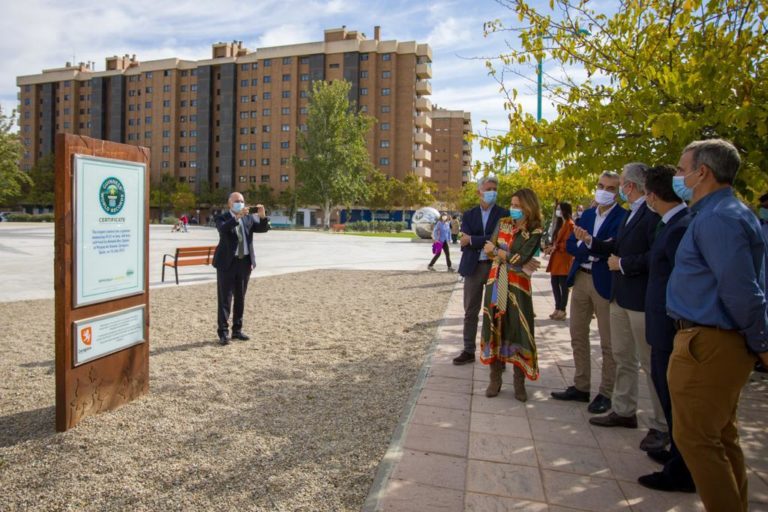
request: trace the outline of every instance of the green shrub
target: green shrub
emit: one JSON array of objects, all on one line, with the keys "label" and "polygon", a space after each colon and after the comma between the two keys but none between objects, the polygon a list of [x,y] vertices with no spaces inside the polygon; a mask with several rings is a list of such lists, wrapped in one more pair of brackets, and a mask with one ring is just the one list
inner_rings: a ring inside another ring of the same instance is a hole
[{"label": "green shrub", "polygon": [[6,216],[7,220],[11,222],[30,222],[32,215],[25,213],[11,213]]}]

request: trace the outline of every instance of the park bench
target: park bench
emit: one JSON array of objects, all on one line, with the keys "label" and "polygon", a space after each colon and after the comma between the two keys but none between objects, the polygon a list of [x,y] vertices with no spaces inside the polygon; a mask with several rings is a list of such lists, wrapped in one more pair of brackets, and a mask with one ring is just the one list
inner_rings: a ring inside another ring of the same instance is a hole
[{"label": "park bench", "polygon": [[216,246],[202,246],[198,247],[185,247],[176,249],[175,255],[166,254],[163,256],[162,277],[161,282],[164,282],[164,279],[166,267],[170,267],[174,268],[176,281],[177,286],[179,284],[178,273],[178,267],[183,266],[206,265],[212,264]]}]

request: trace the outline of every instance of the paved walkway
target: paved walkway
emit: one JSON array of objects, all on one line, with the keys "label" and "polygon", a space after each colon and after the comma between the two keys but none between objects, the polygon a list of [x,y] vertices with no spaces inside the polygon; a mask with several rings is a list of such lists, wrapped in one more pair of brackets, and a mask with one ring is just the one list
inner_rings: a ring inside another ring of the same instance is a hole
[{"label": "paved walkway", "polygon": [[[645,424],[650,406],[648,391],[641,379],[640,428],[636,430],[590,427],[586,405],[550,400],[549,391],[563,389],[572,382],[573,368],[567,323],[547,320],[553,308],[548,275],[541,273],[533,281],[541,376],[537,382],[527,382],[529,401],[523,405],[512,396],[511,372],[507,372],[500,396],[490,399],[483,395],[488,381],[488,368],[478,362],[471,366],[453,366],[450,360],[461,350],[463,309],[460,284],[453,293],[432,354],[413,393],[412,402],[381,466],[364,510],[401,511],[540,511],[560,512],[576,510],[602,511],[626,510],[656,512],[704,510],[696,495],[655,492],[636,484],[637,477],[661,468],[637,448],[647,429]],[[750,472],[751,511],[768,511],[768,380],[756,373],[742,396],[740,411],[742,442]],[[593,375],[599,376],[599,343],[593,338]]]}]

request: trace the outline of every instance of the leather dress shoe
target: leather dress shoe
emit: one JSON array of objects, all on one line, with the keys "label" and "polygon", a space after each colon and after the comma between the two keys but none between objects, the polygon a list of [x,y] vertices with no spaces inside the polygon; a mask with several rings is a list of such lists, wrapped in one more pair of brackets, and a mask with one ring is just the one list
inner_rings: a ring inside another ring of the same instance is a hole
[{"label": "leather dress shoe", "polygon": [[573,386],[569,386],[565,391],[561,392],[551,392],[551,397],[558,400],[569,401],[589,402],[589,393],[587,392],[580,391]]},{"label": "leather dress shoe", "polygon": [[225,334],[219,336],[219,344],[223,346],[226,345],[228,345],[230,342],[228,336]]},{"label": "leather dress shoe", "polygon": [[596,426],[607,427],[622,427],[636,429],[638,425],[636,414],[626,417],[621,416],[612,411],[611,413],[607,415],[590,418],[589,423]]},{"label": "leather dress shoe", "polygon": [[649,458],[658,463],[664,465],[670,460],[671,456],[671,451],[663,449],[662,450],[648,451],[646,452]]},{"label": "leather dress shoe", "polygon": [[670,438],[669,434],[652,428],[641,442],[639,446],[640,449],[647,452],[663,450],[670,442]]},{"label": "leather dress shoe", "polygon": [[453,365],[463,365],[469,363],[474,363],[475,359],[475,354],[463,351],[457,357],[453,359]]},{"label": "leather dress shoe", "polygon": [[611,407],[611,399],[601,394],[597,394],[588,407],[588,412],[595,414],[599,414],[607,412]]},{"label": "leather dress shoe", "polygon": [[232,339],[238,339],[236,340],[246,341],[250,339],[249,336],[248,336],[241,332],[233,332],[232,335]]},{"label": "leather dress shoe", "polygon": [[647,488],[660,491],[692,493],[696,492],[695,484],[691,483],[682,483],[676,482],[662,472],[655,472],[650,474],[639,477],[638,482],[643,486]]}]

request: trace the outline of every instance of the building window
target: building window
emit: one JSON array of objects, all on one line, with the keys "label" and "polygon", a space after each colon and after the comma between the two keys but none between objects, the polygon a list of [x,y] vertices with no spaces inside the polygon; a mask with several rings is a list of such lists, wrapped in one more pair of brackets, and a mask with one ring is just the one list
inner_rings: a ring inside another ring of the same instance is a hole
[{"label": "building window", "polygon": [[266,174],[262,174],[261,177],[261,182],[264,183],[268,183],[270,180],[270,175]]},{"label": "building window", "polygon": [[197,105],[197,101],[196,99],[192,99],[191,101],[190,99],[190,106],[192,107],[196,107]]},{"label": "building window", "polygon": [[[239,133],[242,135],[247,135],[248,133],[248,128],[246,127],[242,127],[239,129]],[[243,112],[241,112],[240,115],[241,118],[243,118]],[[247,114],[246,117],[247,119]]]},{"label": "building window", "polygon": [[283,65],[287,65],[291,64],[292,60],[292,58],[290,57],[283,57],[282,62]]},{"label": "building window", "polygon": [[271,93],[269,92],[264,92],[262,97],[264,101],[265,100],[270,100],[271,98]]},{"label": "building window", "polygon": [[281,157],[280,162],[281,166],[285,166],[288,165],[289,162],[289,158],[287,157]]},{"label": "building window", "polygon": [[181,76],[184,77],[188,76],[188,71],[186,70],[182,70],[181,72]]},{"label": "building window", "polygon": [[187,134],[188,133],[184,130],[181,130],[179,133],[180,138],[185,138]]},{"label": "building window", "polygon": [[163,130],[162,133],[162,137],[165,138],[169,138],[170,136],[170,130]]},{"label": "building window", "polygon": [[253,62],[251,65],[251,69],[255,70],[258,69],[258,62]]},{"label": "building window", "polygon": [[271,59],[264,59],[263,62],[263,66],[266,67],[270,67],[271,65]]},{"label": "building window", "polygon": [[180,146],[179,149],[179,153],[186,153],[187,151],[187,147],[185,146]]},{"label": "building window", "polygon": [[251,111],[250,113],[250,117],[252,118],[256,118],[258,113],[256,112],[258,111]]},{"label": "building window", "polygon": [[146,131],[144,135],[144,138],[147,139],[151,139],[152,135],[152,132],[150,131]]},{"label": "building window", "polygon": [[151,72],[147,72],[146,71],[145,76],[148,79],[152,79],[153,77],[153,73]]},{"label": "building window", "polygon": [[289,132],[290,130],[290,125],[288,124],[282,124],[281,127],[281,131],[284,132]]},{"label": "building window", "polygon": [[360,77],[361,79],[368,78],[368,72],[367,70],[363,70],[361,71],[360,72]]},{"label": "building window", "polygon": [[247,165],[247,161],[246,159],[242,159],[240,160],[239,161],[239,167],[246,167]]},{"label": "building window", "polygon": [[129,141],[133,141],[134,139],[134,134],[130,133],[132,134],[128,134],[127,140]]},{"label": "building window", "polygon": [[290,98],[290,91],[282,91],[281,94],[282,98],[286,99],[289,98]]},{"label": "building window", "polygon": [[248,149],[248,144],[240,144],[239,147],[240,147],[240,151],[247,151]]},{"label": "building window", "polygon": [[187,100],[181,100],[180,103],[180,107],[185,108],[183,107],[187,107]]},{"label": "building window", "polygon": [[145,91],[147,94],[151,94],[153,92],[153,88],[151,87],[147,87],[146,86]]},{"label": "building window", "polygon": [[289,182],[289,176],[286,174],[281,174],[280,181],[284,183]]},{"label": "building window", "polygon": [[170,92],[171,88],[169,84],[165,84],[167,85],[163,85],[163,92]]},{"label": "building window", "polygon": [[368,94],[368,88],[360,88],[360,95],[363,96],[367,96]]},{"label": "building window", "polygon": [[391,53],[384,53],[386,54],[382,54],[382,61],[390,61],[391,59]]},{"label": "building window", "polygon": [[258,147],[256,143],[251,143],[250,146],[250,150],[254,151],[258,149]]},{"label": "building window", "polygon": [[172,76],[171,75],[171,71],[169,70],[164,70],[163,72],[163,76],[166,77]]},{"label": "building window", "polygon": [[187,122],[187,117],[183,115],[181,115],[179,120],[182,124],[183,123]]},{"label": "building window", "polygon": [[262,158],[261,161],[262,166],[269,166],[270,164],[270,159],[268,158]]},{"label": "building window", "polygon": [[384,113],[389,113],[390,111],[390,106],[388,105],[382,105],[381,108],[381,112]]},{"label": "building window", "polygon": [[339,64],[337,63],[332,63],[334,64],[330,64],[329,67],[331,69],[337,69],[339,68]]},{"label": "building window", "polygon": [[290,107],[282,107],[281,110],[281,114],[284,115],[290,115]]},{"label": "building window", "polygon": [[309,64],[309,58],[307,57],[301,57],[299,62],[301,63],[299,64]]},{"label": "building window", "polygon": [[243,119],[247,119],[249,117],[249,113],[246,111],[241,111],[240,114],[240,118]]},{"label": "building window", "polygon": [[69,129],[70,127],[70,123],[69,121],[65,121],[63,124],[63,128],[65,129]]},{"label": "building window", "polygon": [[198,88],[197,84],[191,84],[190,87],[190,91],[195,92],[196,92]]},{"label": "building window", "polygon": [[383,71],[382,72],[382,79],[386,79],[391,78],[391,71],[387,70]]},{"label": "building window", "polygon": [[380,147],[383,148],[388,148],[390,147],[390,143],[389,140],[381,140],[380,143]]},{"label": "building window", "polygon": [[164,168],[169,168],[169,161],[162,161],[161,163],[161,167]]},{"label": "building window", "polygon": [[254,86],[256,86],[258,84],[258,80],[257,78],[253,78],[251,81],[251,85]]},{"label": "building window", "polygon": [[[187,162],[185,161],[180,161],[179,163],[179,167],[182,168],[186,168],[187,166]],[[185,180],[185,177],[180,177],[180,180],[183,181]]]},{"label": "building window", "polygon": [[289,74],[283,74],[282,77],[282,81],[285,82],[289,82],[291,79],[291,75]]},{"label": "building window", "polygon": [[258,98],[258,95],[252,95],[251,98],[251,102],[257,102]]},{"label": "building window", "polygon": [[265,116],[270,116],[271,114],[271,109],[269,108],[264,108],[262,112],[262,115]]},{"label": "building window", "polygon": [[368,61],[369,59],[369,55],[366,53],[362,53],[364,54],[360,54],[360,61]]},{"label": "building window", "polygon": [[164,108],[169,108],[170,106],[170,100],[163,100],[163,102],[162,104]]},{"label": "building window", "polygon": [[300,93],[300,98],[307,98],[308,96],[308,91],[306,90],[301,90]]},{"label": "building window", "polygon": [[248,64],[241,64],[241,71],[247,71],[249,68]]},{"label": "building window", "polygon": [[307,73],[305,73],[300,75],[300,81],[309,81],[310,79],[310,75]]},{"label": "building window", "polygon": [[240,99],[241,103],[248,103],[249,101],[249,96],[245,95],[243,97],[242,95]]},{"label": "building window", "polygon": [[271,145],[270,142],[266,141],[264,142],[262,142],[262,149],[270,149]]},{"label": "building window", "polygon": [[271,83],[271,75],[265,75],[263,78],[263,83]]},{"label": "building window", "polygon": [[183,92],[187,92],[188,88],[188,86],[186,85],[181,85],[180,87],[180,91]]},{"label": "building window", "polygon": [[390,158],[380,158],[379,163],[380,165],[384,166],[388,166],[390,162],[389,159]]},{"label": "building window", "polygon": [[[193,160],[189,162],[189,167],[192,168],[196,168],[197,166],[197,161],[195,160]],[[192,176],[191,178],[190,176],[190,181],[194,181]]]},{"label": "building window", "polygon": [[391,92],[391,89],[389,88],[382,88],[381,93],[382,96],[389,96]]},{"label": "building window", "polygon": [[269,125],[263,125],[262,128],[262,132],[267,133],[271,131],[271,126]]},{"label": "building window", "polygon": [[281,149],[288,149],[290,148],[290,144],[289,141],[282,141],[280,144]]},{"label": "building window", "polygon": [[390,123],[386,122],[380,124],[380,128],[383,132],[384,131],[390,130]]},{"label": "building window", "polygon": [[249,81],[246,79],[242,80],[241,79],[240,86],[244,88],[249,86]]},{"label": "building window", "polygon": [[164,145],[163,147],[162,145],[162,153],[169,153],[170,151],[170,147],[168,145]]},{"label": "building window", "polygon": [[257,166],[257,162],[256,159],[250,159],[249,162],[250,167],[255,167]]},{"label": "building window", "polygon": [[362,105],[360,109],[361,112],[366,113],[368,112],[368,106],[366,105]]}]

